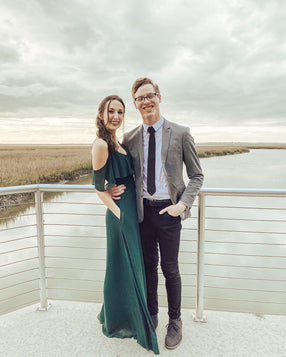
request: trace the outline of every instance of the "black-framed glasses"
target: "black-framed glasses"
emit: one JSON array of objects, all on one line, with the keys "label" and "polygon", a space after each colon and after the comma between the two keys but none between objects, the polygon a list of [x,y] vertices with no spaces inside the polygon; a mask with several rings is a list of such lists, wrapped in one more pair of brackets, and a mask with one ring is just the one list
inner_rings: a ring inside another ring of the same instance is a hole
[{"label": "black-framed glasses", "polygon": [[155,93],[149,93],[145,96],[139,96],[134,99],[135,101],[139,103],[144,102],[145,98],[146,99],[150,101],[151,100],[160,93],[153,92]]}]

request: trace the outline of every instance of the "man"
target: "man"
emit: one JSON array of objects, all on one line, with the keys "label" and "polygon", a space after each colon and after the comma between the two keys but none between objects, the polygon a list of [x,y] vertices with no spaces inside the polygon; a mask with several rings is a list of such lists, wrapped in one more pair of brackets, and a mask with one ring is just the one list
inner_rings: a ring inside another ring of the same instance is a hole
[{"label": "man", "polygon": [[[162,117],[160,112],[161,94],[158,86],[150,78],[139,78],[133,83],[132,92],[134,104],[141,114],[143,124],[124,135],[123,144],[130,151],[134,164],[139,225],[143,252],[146,276],[148,308],[156,329],[158,322],[158,297],[157,293],[158,281],[158,273],[157,269],[159,258],[158,249],[159,245],[162,271],[165,279],[167,293],[169,322],[165,342],[165,347],[172,350],[178,346],[182,338],[181,303],[181,280],[178,263],[178,259],[181,225],[181,217],[186,218],[190,216],[190,209],[203,183],[203,175],[193,139],[188,128],[168,121]],[[189,182],[186,188],[183,179],[183,162],[186,166]]]}]

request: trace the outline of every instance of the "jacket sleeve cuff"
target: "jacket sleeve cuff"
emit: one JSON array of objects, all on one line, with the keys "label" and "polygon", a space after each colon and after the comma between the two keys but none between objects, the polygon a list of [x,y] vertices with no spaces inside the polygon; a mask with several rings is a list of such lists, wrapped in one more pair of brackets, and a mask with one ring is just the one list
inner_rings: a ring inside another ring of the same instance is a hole
[{"label": "jacket sleeve cuff", "polygon": [[185,210],[189,208],[190,208],[184,201],[180,200],[179,202],[183,203],[185,206]]}]

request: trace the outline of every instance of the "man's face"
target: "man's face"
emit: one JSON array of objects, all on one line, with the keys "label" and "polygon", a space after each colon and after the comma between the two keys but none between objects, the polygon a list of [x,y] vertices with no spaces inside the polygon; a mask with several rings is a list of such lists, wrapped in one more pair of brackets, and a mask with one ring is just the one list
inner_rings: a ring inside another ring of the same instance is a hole
[{"label": "man's face", "polygon": [[[152,84],[146,84],[140,87],[139,87],[135,94],[134,103],[135,107],[140,111],[143,121],[147,123],[148,124],[152,124],[159,120],[161,117],[159,105],[160,101],[161,103],[161,98],[160,94],[156,94],[152,99],[148,99],[147,97],[148,95],[153,96],[151,95],[157,92],[155,90]],[[140,102],[140,97],[146,97],[141,101]],[[139,97],[139,101],[135,99]]]}]

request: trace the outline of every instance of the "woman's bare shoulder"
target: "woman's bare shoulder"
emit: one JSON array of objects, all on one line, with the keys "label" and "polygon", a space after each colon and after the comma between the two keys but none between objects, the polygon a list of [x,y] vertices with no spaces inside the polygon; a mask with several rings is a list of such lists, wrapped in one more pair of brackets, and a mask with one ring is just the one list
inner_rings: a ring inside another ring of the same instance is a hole
[{"label": "woman's bare shoulder", "polygon": [[92,148],[92,158],[93,166],[94,170],[97,170],[104,166],[107,160],[108,156],[108,147],[107,142],[100,138],[96,138],[93,143]]},{"label": "woman's bare shoulder", "polygon": [[108,145],[106,141],[100,138],[95,138],[95,139],[92,145],[92,149],[95,148],[104,148],[108,149]]}]

